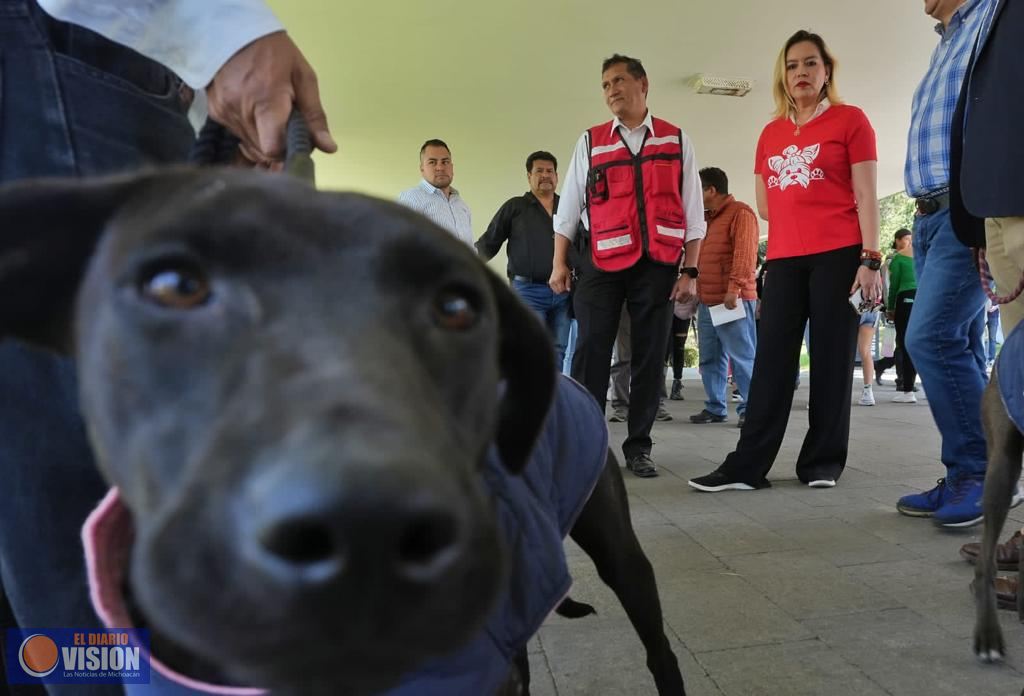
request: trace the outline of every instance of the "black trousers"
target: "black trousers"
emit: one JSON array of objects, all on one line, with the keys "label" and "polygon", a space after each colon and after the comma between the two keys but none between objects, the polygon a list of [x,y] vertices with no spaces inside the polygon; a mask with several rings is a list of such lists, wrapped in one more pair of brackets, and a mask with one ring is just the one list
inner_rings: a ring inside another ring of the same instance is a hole
[{"label": "black trousers", "polygon": [[901,386],[902,392],[912,392],[916,380],[917,374],[909,352],[905,348],[905,337],[913,305],[913,301],[916,295],[916,290],[907,290],[898,294],[896,298],[895,316],[896,342],[897,351],[895,355],[899,360]]},{"label": "black trousers", "polygon": [[736,450],[728,455],[720,469],[732,478],[752,484],[761,481],[771,469],[783,441],[793,401],[793,375],[798,371],[800,350],[805,323],[810,320],[810,382],[809,427],[796,463],[797,476],[805,483],[819,479],[838,479],[845,466],[848,448],[854,358],[858,320],[848,301],[850,290],[858,267],[860,246],[852,246],[818,254],[769,261],[765,279],[758,342],[744,425]]},{"label": "black trousers", "polygon": [[682,379],[685,357],[685,345],[692,319],[680,319],[673,314],[671,321],[670,335],[666,355],[666,362],[670,362],[673,373],[673,379],[678,380]]},{"label": "black trousers", "polygon": [[577,268],[578,278],[574,295],[574,310],[578,325],[578,335],[571,376],[585,386],[604,411],[609,381],[611,356],[624,301],[631,321],[631,352],[630,404],[628,419],[628,435],[621,449],[627,458],[652,451],[650,434],[664,383],[664,362],[672,309],[669,297],[678,275],[677,267],[657,264],[643,258],[631,268],[616,272],[601,272],[585,261]]}]

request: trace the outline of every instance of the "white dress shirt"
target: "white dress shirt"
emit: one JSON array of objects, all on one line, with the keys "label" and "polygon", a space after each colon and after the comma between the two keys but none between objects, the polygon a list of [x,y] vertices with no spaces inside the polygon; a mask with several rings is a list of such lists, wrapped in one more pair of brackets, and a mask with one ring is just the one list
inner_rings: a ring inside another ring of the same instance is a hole
[{"label": "white dress shirt", "polygon": [[450,187],[450,196],[422,179],[418,186],[404,191],[399,195],[398,202],[418,212],[449,232],[475,250],[470,209],[454,187]]},{"label": "white dress shirt", "polygon": [[[589,165],[589,132],[585,131],[578,140],[565,176],[558,209],[553,221],[554,231],[570,240],[575,238],[578,221],[582,220],[585,227],[589,230],[589,223],[585,203],[585,188]],[[680,146],[682,150],[682,181],[681,190],[686,231],[685,242],[701,239],[706,235],[702,190],[697,163],[692,144],[686,133],[680,132]],[[647,130],[652,136],[659,135],[654,133],[652,117],[649,110],[644,121],[632,130],[623,125],[617,117],[612,121],[611,130],[619,129],[628,148],[634,155],[641,149]]]},{"label": "white dress shirt", "polygon": [[126,46],[170,68],[188,85],[197,90],[204,89],[223,64],[240,49],[258,38],[283,29],[282,24],[262,0],[37,0],[42,9],[55,18],[87,28],[115,42]]}]

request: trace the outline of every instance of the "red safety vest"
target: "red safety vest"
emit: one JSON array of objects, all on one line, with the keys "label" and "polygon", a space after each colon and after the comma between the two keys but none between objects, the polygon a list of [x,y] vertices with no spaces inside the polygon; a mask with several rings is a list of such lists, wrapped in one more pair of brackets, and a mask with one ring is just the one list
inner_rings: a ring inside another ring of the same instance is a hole
[{"label": "red safety vest", "polygon": [[611,121],[589,129],[589,166],[586,187],[586,202],[589,220],[591,249],[594,265],[602,271],[618,271],[631,267],[645,254],[652,262],[668,265],[679,265],[685,236],[685,219],[681,194],[682,176],[681,130],[668,122],[652,117],[653,133],[648,129],[638,155],[632,154],[617,128],[613,131]]}]

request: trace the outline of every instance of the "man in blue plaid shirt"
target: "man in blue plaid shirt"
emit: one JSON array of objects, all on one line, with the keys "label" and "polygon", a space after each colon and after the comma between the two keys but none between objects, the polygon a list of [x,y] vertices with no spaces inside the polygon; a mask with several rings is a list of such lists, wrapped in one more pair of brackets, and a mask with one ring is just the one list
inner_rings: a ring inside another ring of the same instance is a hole
[{"label": "man in blue plaid shirt", "polygon": [[932,414],[942,436],[941,459],[948,472],[933,490],[900,498],[896,509],[907,515],[931,518],[944,527],[966,527],[982,521],[981,497],[986,467],[986,447],[980,417],[980,400],[986,381],[982,335],[985,298],[974,266],[971,251],[958,240],[951,224],[949,207],[950,141],[952,119],[973,46],[996,0],[924,0],[925,12],[940,23],[934,28],[941,38],[932,56],[928,71],[914,94],[905,171],[906,194],[916,199],[913,244],[918,288],[905,342],[924,384]]}]

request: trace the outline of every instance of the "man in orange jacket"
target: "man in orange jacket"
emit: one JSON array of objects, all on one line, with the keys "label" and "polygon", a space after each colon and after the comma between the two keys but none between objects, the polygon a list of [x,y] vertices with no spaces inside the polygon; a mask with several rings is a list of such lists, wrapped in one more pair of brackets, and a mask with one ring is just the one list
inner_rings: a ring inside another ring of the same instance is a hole
[{"label": "man in orange jacket", "polygon": [[[708,230],[700,254],[697,292],[700,302],[698,312],[699,361],[703,385],[706,393],[705,409],[689,418],[692,423],[702,424],[725,422],[728,418],[726,397],[728,364],[731,359],[734,379],[742,399],[737,406],[738,425],[742,428],[745,418],[746,399],[752,372],[756,346],[756,270],[759,227],[755,213],[747,204],[737,201],[729,194],[727,174],[714,166],[699,170]],[[711,308],[720,305],[729,310],[743,309],[744,316],[716,325],[712,321]]]}]

